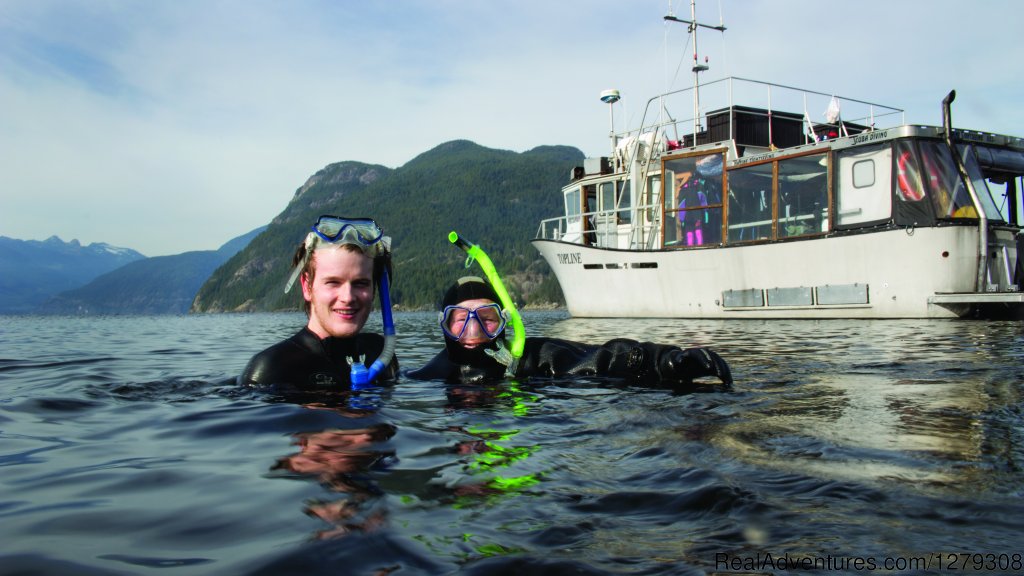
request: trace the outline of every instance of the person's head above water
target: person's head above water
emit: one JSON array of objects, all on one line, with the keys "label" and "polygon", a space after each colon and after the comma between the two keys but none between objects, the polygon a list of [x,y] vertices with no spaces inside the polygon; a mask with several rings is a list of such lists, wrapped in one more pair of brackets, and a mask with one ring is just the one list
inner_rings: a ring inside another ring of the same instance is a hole
[{"label": "person's head above water", "polygon": [[[380,227],[371,219],[320,216],[296,251],[291,274],[284,288],[286,294],[298,280],[301,287],[303,305],[308,317],[307,324],[292,336],[272,345],[253,356],[237,380],[244,385],[291,391],[361,390],[373,385],[376,380],[392,380],[398,371],[398,361],[395,355],[396,335],[390,297],[390,240],[384,236]],[[363,330],[372,309],[375,296],[380,298],[382,333],[368,333]]]},{"label": "person's head above water", "polygon": [[294,270],[285,290],[289,290],[296,279],[300,281],[304,300],[303,307],[309,318],[307,327],[319,337],[350,337],[360,333],[372,310],[375,290],[388,263],[388,240],[373,220],[364,218],[345,218],[325,215],[320,217],[296,252],[293,259]]},{"label": "person's head above water", "polygon": [[468,276],[459,279],[451,286],[442,299],[439,321],[446,338],[446,343],[458,343],[462,348],[471,349],[492,342],[502,334],[507,322],[506,316],[500,305],[498,296],[490,285],[480,277]]}]

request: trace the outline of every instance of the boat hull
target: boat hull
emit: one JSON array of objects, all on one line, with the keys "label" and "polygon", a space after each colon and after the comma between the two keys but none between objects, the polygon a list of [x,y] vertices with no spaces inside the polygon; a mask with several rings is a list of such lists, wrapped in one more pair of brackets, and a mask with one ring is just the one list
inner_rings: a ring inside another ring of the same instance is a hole
[{"label": "boat hull", "polygon": [[752,319],[805,318],[953,318],[975,315],[980,310],[1002,312],[997,315],[1021,318],[1022,293],[974,293],[978,263],[978,229],[969,225],[930,228],[901,229],[764,244],[711,247],[702,249],[637,251],[600,248],[539,238],[532,242],[551,267],[560,284],[571,316],[583,317],[746,318]]}]

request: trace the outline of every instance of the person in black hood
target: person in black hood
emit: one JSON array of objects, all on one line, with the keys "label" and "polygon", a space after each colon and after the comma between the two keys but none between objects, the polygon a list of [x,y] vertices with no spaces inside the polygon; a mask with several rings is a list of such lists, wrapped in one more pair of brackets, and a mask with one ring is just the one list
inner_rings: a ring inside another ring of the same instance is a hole
[{"label": "person in black hood", "polygon": [[732,382],[731,372],[725,360],[712,350],[705,348],[681,349],[675,346],[617,338],[600,345],[587,344],[556,338],[526,337],[523,355],[507,365],[502,362],[506,319],[497,295],[490,285],[478,276],[461,277],[446,293],[441,304],[441,327],[445,336],[445,348],[423,367],[406,373],[412,379],[437,379],[452,382],[475,382],[505,378],[526,379],[533,377],[604,376],[626,379],[643,383],[672,386],[691,383],[697,378],[712,377],[729,386]]}]

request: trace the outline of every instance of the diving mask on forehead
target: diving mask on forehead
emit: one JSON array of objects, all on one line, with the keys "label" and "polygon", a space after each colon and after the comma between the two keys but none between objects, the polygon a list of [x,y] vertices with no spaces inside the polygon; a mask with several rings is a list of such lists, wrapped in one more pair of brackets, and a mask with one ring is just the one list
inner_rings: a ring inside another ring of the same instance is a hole
[{"label": "diving mask on forehead", "polygon": [[348,218],[326,215],[322,215],[312,227],[312,231],[322,240],[330,243],[351,244],[359,246],[365,249],[377,245],[383,238],[383,232],[373,219],[365,218]]},{"label": "diving mask on forehead", "polygon": [[314,250],[336,248],[342,245],[355,246],[371,257],[382,256],[390,252],[390,238],[383,235],[383,231],[375,221],[369,218],[350,218],[328,215],[321,215],[305,238],[303,257],[295,266],[285,288],[285,293],[289,292],[310,259]]}]

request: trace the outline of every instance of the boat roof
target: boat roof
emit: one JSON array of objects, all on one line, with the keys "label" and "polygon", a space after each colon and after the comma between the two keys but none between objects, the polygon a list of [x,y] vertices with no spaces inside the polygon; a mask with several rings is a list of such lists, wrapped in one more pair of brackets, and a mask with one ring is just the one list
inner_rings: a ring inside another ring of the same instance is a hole
[{"label": "boat roof", "polygon": [[[904,124],[904,110],[892,106],[744,78],[730,77],[699,85],[700,99],[710,111],[693,118],[693,87],[672,91],[649,99],[639,128],[615,134],[617,145],[616,154],[624,154],[617,162],[597,163],[574,177],[574,181],[606,178],[613,174],[625,175],[628,163],[626,155],[638,153],[634,145],[639,141],[652,145],[656,156],[669,157],[720,149],[729,150],[728,163],[732,166],[769,160],[776,157],[841,149],[905,137],[944,138],[944,127],[938,126]],[[952,129],[954,139],[1024,152],[1024,138],[972,130]],[[688,110],[689,117],[675,117],[674,109]],[[812,115],[811,109],[824,111]]]}]

